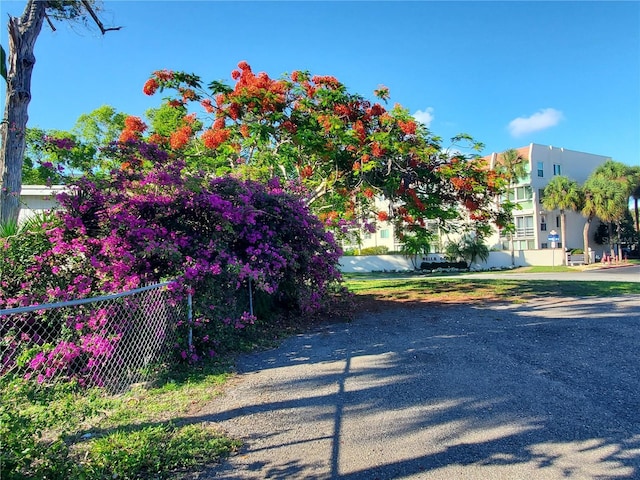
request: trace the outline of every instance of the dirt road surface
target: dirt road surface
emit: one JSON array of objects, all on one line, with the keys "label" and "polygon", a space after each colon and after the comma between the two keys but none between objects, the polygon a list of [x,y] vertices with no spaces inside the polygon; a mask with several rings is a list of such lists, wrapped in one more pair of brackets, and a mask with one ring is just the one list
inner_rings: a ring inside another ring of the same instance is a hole
[{"label": "dirt road surface", "polygon": [[292,479],[388,480],[395,479],[451,480],[456,479],[640,479],[640,294],[614,298],[542,298],[522,304],[439,305],[361,313],[353,322],[325,326],[286,340],[279,348],[242,357],[238,363],[239,374],[196,420],[213,422],[231,435],[245,440],[245,446],[235,456],[192,477],[199,480]]}]

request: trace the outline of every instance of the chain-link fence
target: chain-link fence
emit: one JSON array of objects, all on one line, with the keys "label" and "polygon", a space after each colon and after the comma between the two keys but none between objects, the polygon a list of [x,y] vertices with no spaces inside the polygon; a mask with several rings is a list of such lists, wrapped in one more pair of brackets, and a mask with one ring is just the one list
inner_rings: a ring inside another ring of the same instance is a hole
[{"label": "chain-link fence", "polygon": [[87,386],[102,386],[113,392],[122,391],[134,383],[145,381],[164,368],[174,353],[177,327],[186,320],[188,315],[186,302],[173,302],[168,288],[169,281],[118,294],[73,301],[4,310],[0,310],[0,376],[13,375],[31,379],[41,384],[49,384],[74,379]]}]

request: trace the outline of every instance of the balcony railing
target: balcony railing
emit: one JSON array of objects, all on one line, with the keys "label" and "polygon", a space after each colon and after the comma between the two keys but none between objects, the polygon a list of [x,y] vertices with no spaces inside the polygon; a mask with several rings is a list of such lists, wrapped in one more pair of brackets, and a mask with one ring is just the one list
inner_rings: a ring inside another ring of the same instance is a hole
[{"label": "balcony railing", "polygon": [[530,238],[534,237],[534,228],[532,227],[528,227],[526,228],[516,228],[516,230],[514,234],[514,238]]}]

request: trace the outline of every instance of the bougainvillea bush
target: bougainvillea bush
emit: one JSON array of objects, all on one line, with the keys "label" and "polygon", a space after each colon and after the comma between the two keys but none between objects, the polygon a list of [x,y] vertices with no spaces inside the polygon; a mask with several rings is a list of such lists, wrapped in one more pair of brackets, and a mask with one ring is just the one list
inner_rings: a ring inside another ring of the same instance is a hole
[{"label": "bougainvillea bush", "polygon": [[[264,315],[280,308],[307,314],[319,311],[330,298],[340,274],[336,267],[341,252],[331,234],[327,233],[319,219],[311,214],[302,198],[285,192],[278,177],[264,184],[231,176],[217,177],[186,170],[186,162],[152,144],[132,139],[113,145],[107,153],[119,159],[123,167],[107,178],[83,177],[70,186],[70,192],[59,196],[62,209],[57,224],[51,225],[39,239],[36,255],[26,258],[19,242],[8,239],[3,247],[0,309],[68,300],[127,290],[160,280],[176,280],[170,286],[174,303],[183,301],[189,292],[194,295],[195,314],[191,324],[181,323],[181,342],[176,347],[180,360],[195,361],[220,349],[222,331],[241,330],[257,320],[249,311],[249,291]],[[114,347],[128,325],[118,324],[105,312],[100,318],[71,318],[63,325],[45,315],[31,336],[33,348],[47,334],[58,332],[56,343],[32,349],[23,362],[30,374],[46,378],[61,369],[72,368],[76,374],[109,356],[104,353]],[[188,327],[194,328],[191,350],[185,346]],[[12,275],[12,268],[19,263],[19,275]],[[20,325],[12,325],[13,334],[19,333]]]}]

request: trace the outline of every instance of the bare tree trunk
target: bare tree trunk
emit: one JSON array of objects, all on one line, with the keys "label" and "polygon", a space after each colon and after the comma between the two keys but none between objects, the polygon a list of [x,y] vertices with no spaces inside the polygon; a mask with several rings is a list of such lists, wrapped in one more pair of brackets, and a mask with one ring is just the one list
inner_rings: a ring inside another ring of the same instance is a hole
[{"label": "bare tree trunk", "polygon": [[25,148],[25,136],[28,117],[28,105],[31,99],[31,78],[35,62],[34,49],[36,41],[42,27],[48,2],[29,0],[21,17],[10,17],[8,26],[9,40],[7,83],[4,117],[0,129],[0,136],[2,143],[0,150],[0,172],[2,183],[0,191],[0,222],[17,221],[20,208],[19,202],[22,183],[22,166]]},{"label": "bare tree trunk", "polygon": [[621,223],[619,220],[617,223],[616,231],[617,239],[616,237],[617,250],[618,260],[621,261],[623,260],[622,247],[622,228]]},{"label": "bare tree trunk", "polygon": [[613,225],[610,221],[607,226],[608,230],[608,239],[609,253],[611,258],[613,259],[616,255],[614,246],[613,235]]},{"label": "bare tree trunk", "polygon": [[510,233],[510,238],[511,262],[511,266],[514,267],[515,267],[515,255],[514,238],[514,234],[512,233]]},{"label": "bare tree trunk", "polygon": [[589,228],[591,224],[592,218],[593,217],[589,216],[586,221],[583,230],[583,250],[584,254],[585,264],[586,265],[590,263],[589,253]]}]

